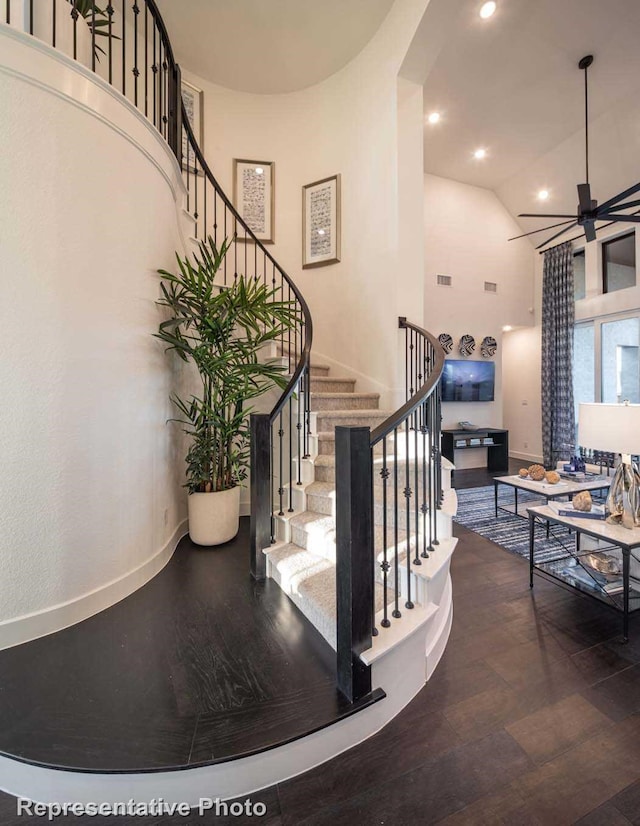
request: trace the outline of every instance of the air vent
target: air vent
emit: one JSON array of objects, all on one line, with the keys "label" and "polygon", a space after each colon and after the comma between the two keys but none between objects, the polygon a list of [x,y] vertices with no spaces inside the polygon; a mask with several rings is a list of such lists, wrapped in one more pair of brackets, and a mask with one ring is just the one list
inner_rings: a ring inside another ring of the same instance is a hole
[{"label": "air vent", "polygon": [[492,282],[486,281],[484,283],[484,290],[487,292],[493,293],[497,293],[497,286],[498,286],[496,282]]},{"label": "air vent", "polygon": [[440,286],[452,286],[452,277],[448,275],[437,274],[437,284]]}]

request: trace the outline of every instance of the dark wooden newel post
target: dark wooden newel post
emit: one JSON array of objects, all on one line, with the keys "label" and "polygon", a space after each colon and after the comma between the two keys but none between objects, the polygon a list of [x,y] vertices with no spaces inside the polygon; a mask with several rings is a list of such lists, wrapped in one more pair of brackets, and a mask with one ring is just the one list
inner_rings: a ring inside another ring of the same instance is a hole
[{"label": "dark wooden newel post", "polygon": [[250,489],[251,524],[250,547],[252,576],[258,580],[264,580],[266,576],[266,558],[262,550],[270,546],[271,534],[272,504],[270,500],[271,492],[271,448],[270,444],[271,434],[270,418],[268,414],[251,414],[250,419],[251,436],[250,451],[251,472]]},{"label": "dark wooden newel post", "polygon": [[348,700],[355,702],[371,692],[371,669],[362,663],[358,654],[371,647],[373,620],[373,532],[371,452],[369,428],[353,427],[336,427],[336,585],[337,607],[337,655],[338,687]]}]

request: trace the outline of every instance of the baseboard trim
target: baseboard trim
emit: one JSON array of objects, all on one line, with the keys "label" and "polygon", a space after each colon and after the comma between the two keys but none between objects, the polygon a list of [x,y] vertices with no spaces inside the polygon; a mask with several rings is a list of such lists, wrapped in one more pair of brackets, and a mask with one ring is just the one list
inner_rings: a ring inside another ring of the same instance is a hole
[{"label": "baseboard trim", "polygon": [[179,541],[187,532],[187,519],[178,525],[165,545],[139,566],[126,574],[72,600],[49,607],[36,612],[0,622],[0,650],[16,646],[64,629],[92,616],[122,600],[147,583],[162,570],[171,558]]},{"label": "baseboard trim", "polygon": [[510,451],[509,456],[511,458],[526,461],[532,463],[543,463],[543,457],[538,455],[519,452]]}]

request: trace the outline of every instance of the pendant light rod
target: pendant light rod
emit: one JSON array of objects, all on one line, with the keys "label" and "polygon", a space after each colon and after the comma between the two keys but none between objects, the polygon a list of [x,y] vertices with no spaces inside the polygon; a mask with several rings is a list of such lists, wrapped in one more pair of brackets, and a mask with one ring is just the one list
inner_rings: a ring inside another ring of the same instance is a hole
[{"label": "pendant light rod", "polygon": [[579,68],[584,71],[585,95],[585,151],[586,173],[586,183],[589,184],[589,109],[588,86],[588,69],[593,63],[594,59],[593,55],[587,55],[580,60],[579,64]]}]

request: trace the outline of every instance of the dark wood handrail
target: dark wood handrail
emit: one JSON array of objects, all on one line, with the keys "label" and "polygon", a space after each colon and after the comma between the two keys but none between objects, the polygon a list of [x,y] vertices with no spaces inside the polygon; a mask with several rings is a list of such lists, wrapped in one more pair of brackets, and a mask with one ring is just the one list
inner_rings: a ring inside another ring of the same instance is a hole
[{"label": "dark wood handrail", "polygon": [[431,334],[422,328],[407,321],[405,317],[399,317],[399,329],[412,330],[426,339],[432,345],[434,356],[434,363],[427,380],[405,404],[392,414],[371,433],[370,442],[372,447],[399,428],[435,390],[443,372],[445,359],[443,350],[438,340]]}]

